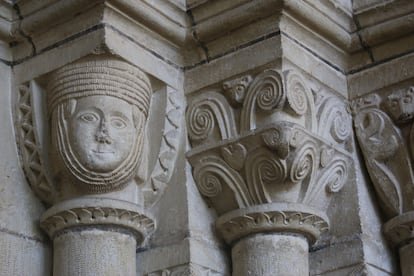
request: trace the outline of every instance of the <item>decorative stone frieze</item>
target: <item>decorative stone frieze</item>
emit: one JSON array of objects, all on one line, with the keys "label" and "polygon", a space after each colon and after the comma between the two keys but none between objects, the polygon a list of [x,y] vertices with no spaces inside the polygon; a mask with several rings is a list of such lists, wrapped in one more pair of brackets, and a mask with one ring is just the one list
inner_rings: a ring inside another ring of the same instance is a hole
[{"label": "decorative stone frieze", "polygon": [[354,123],[357,136],[369,174],[375,189],[381,207],[386,215],[390,220],[384,224],[383,230],[393,245],[400,248],[400,258],[403,275],[412,275],[414,269],[408,263],[408,255],[414,246],[411,242],[413,238],[412,230],[414,223],[413,213],[414,209],[414,181],[412,163],[413,158],[412,143],[414,132],[413,122],[414,106],[413,86],[406,88],[393,90],[384,95],[376,94],[371,94],[355,100],[351,103],[354,113]]},{"label": "decorative stone frieze", "polygon": [[[312,244],[316,241],[322,231],[328,231],[329,223],[325,214],[333,193],[340,191],[347,179],[350,163],[347,152],[347,145],[351,132],[351,118],[343,101],[336,97],[325,92],[311,90],[302,76],[294,70],[283,72],[273,69],[268,69],[254,77],[248,75],[225,81],[222,86],[223,90],[212,90],[190,97],[186,116],[190,141],[193,149],[186,154],[193,168],[193,175],[200,193],[207,199],[220,216],[216,223],[219,234],[229,243],[233,245],[249,236],[267,233],[279,235],[291,234],[306,238]],[[262,275],[286,271],[277,263]],[[303,250],[300,240],[288,241],[298,246],[297,250]],[[307,261],[302,261],[306,268],[300,268],[298,273],[307,273]],[[267,261],[265,256],[262,261],[254,262],[259,266]],[[249,275],[239,269],[236,275]],[[233,256],[233,263],[239,263],[238,257]],[[279,239],[275,236],[274,245],[277,246]],[[285,239],[279,240],[284,243]]]}]

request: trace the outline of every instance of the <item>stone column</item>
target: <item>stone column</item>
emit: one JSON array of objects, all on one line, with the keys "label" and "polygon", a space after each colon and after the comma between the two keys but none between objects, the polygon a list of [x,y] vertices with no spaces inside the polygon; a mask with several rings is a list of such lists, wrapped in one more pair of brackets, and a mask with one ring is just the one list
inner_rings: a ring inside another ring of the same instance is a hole
[{"label": "stone column", "polygon": [[216,225],[218,230],[221,235],[232,247],[233,275],[245,276],[250,275],[253,270],[255,275],[290,275],[294,276],[301,275],[309,275],[309,244],[313,244],[319,236],[321,231],[327,230],[328,226],[326,216],[319,211],[310,208],[299,204],[290,204],[274,203],[270,204],[260,205],[245,209],[236,210],[228,213],[220,217],[217,221]]},{"label": "stone column", "polygon": [[41,219],[41,226],[53,241],[54,259],[53,267],[54,275],[64,276],[79,275],[135,275],[137,270],[136,263],[136,249],[155,230],[155,221],[145,208],[146,204],[143,188],[146,179],[147,157],[145,138],[146,125],[152,91],[149,79],[140,69],[118,58],[108,55],[92,55],[66,65],[51,73],[48,81],[47,100],[50,142],[47,149],[48,155],[39,153],[38,158],[44,167],[41,173],[32,184],[39,196],[52,207],[45,212]]},{"label": "stone column", "polygon": [[322,231],[327,231],[329,227],[326,213],[332,194],[339,191],[346,182],[349,163],[348,159],[339,145],[348,139],[350,132],[350,119],[343,104],[334,97],[326,96],[328,104],[315,106],[311,92],[299,74],[291,71],[281,72],[275,69],[268,69],[254,77],[248,75],[224,82],[222,92],[211,91],[202,93],[190,99],[187,111],[187,121],[190,139],[193,149],[187,155],[193,167],[193,175],[199,190],[216,210],[219,215],[216,225],[219,234],[232,248],[233,276],[262,275],[309,275],[308,249],[318,238]]},{"label": "stone column", "polygon": [[54,255],[53,274],[66,276],[77,275],[136,275],[136,249],[141,243],[154,229],[154,221],[145,211],[134,204],[118,200],[91,198],[83,198],[64,201],[54,206],[45,213],[41,220],[41,226],[46,231],[53,241]]},{"label": "stone column", "polygon": [[392,243],[398,250],[400,258],[400,263],[401,271],[403,276],[414,275],[414,264],[412,260],[414,253],[414,211],[410,211],[394,218],[385,223],[383,228],[385,233],[389,238]]}]

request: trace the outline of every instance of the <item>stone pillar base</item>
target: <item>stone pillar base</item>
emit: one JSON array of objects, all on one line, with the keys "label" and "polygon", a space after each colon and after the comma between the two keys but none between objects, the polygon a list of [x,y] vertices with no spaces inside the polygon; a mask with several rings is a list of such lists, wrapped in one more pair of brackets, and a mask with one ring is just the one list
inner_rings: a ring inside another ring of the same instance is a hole
[{"label": "stone pillar base", "polygon": [[256,234],[258,235],[249,236],[237,242],[232,249],[233,275],[241,276],[262,275],[306,276],[309,275],[308,247],[308,242],[304,237],[280,234]]}]

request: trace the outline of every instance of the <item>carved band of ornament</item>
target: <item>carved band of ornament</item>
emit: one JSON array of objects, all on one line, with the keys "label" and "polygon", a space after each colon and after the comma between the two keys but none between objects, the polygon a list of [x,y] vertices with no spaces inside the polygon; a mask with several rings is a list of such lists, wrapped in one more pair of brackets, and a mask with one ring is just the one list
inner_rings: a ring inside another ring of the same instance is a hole
[{"label": "carved band of ornament", "polygon": [[48,203],[51,203],[53,190],[49,177],[46,171],[43,157],[42,148],[37,129],[36,121],[33,104],[33,91],[28,83],[19,86],[17,115],[18,117],[19,148],[23,169],[33,190],[39,198]]},{"label": "carved band of ornament", "polygon": [[409,243],[414,240],[414,211],[410,211],[394,218],[385,223],[383,227],[383,230],[386,235],[393,244],[395,246],[399,247]]},{"label": "carved band of ornament", "polygon": [[[124,202],[116,203],[120,201],[105,199],[105,205],[115,205],[112,207],[107,207],[101,206],[93,199],[84,198],[80,200],[73,200],[74,204],[69,201],[58,204],[45,212],[41,219],[41,226],[48,234],[53,239],[60,231],[75,227],[100,226],[109,226],[123,229],[129,231],[136,236],[138,245],[155,230],[155,223],[153,219],[148,216],[145,212],[140,210],[137,206]],[[78,205],[80,207],[73,207]]]},{"label": "carved band of ornament", "polygon": [[220,135],[220,140],[224,139],[228,139],[236,135],[236,130],[232,110],[222,94],[215,92],[208,92],[203,94],[194,101],[190,103],[186,114],[188,127],[189,136],[192,142],[199,143],[209,139],[214,135]]},{"label": "carved band of ornament", "polygon": [[224,274],[213,270],[209,268],[198,265],[191,263],[187,265],[182,265],[174,267],[164,269],[153,272],[146,274],[146,276],[224,276]]},{"label": "carved band of ornament", "polygon": [[228,244],[232,244],[238,240],[248,235],[259,233],[291,233],[303,235],[307,238],[310,244],[313,244],[318,238],[322,232],[328,231],[329,227],[328,220],[325,214],[319,211],[310,208],[300,204],[291,204],[275,203],[273,204],[258,205],[245,209],[241,209],[232,211],[220,217],[216,223],[216,227],[219,233]]},{"label": "carved band of ornament", "polygon": [[181,93],[173,89],[169,88],[167,92],[167,97],[166,112],[161,144],[158,158],[151,176],[151,191],[155,198],[153,198],[149,204],[154,204],[159,198],[162,193],[160,193],[166,186],[170,180],[174,170],[178,153],[178,149],[181,139],[183,129],[184,97]]}]

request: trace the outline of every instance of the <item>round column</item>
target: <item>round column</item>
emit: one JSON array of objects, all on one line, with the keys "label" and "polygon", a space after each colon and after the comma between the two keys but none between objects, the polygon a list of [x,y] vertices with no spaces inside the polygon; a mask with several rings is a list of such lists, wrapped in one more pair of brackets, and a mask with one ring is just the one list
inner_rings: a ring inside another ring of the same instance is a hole
[{"label": "round column", "polygon": [[[235,243],[232,249],[233,275],[247,276],[248,275],[284,275],[286,276],[309,275],[308,250],[309,249],[308,242],[303,236],[297,236],[286,234],[256,234],[242,239]],[[250,273],[254,270],[254,274]]]},{"label": "round column", "polygon": [[45,212],[41,221],[41,226],[49,235],[53,241],[54,261],[53,273],[60,276],[83,275],[136,275],[136,249],[154,229],[154,220],[135,204],[119,200],[90,198],[83,198],[61,202]]},{"label": "round column", "polygon": [[403,276],[409,276],[414,275],[414,264],[412,260],[414,255],[414,211],[410,211],[403,214],[392,219],[385,223],[383,228],[384,232],[392,243],[394,247],[398,248],[400,259],[400,263],[401,271]]},{"label": "round column", "polygon": [[300,204],[276,203],[256,206],[232,211],[223,215],[217,220],[216,225],[218,231],[228,244],[232,246],[233,276],[267,275],[283,275],[290,276],[309,275],[309,244],[313,244],[317,239],[322,231],[327,231],[329,226],[325,215],[321,212]]}]

